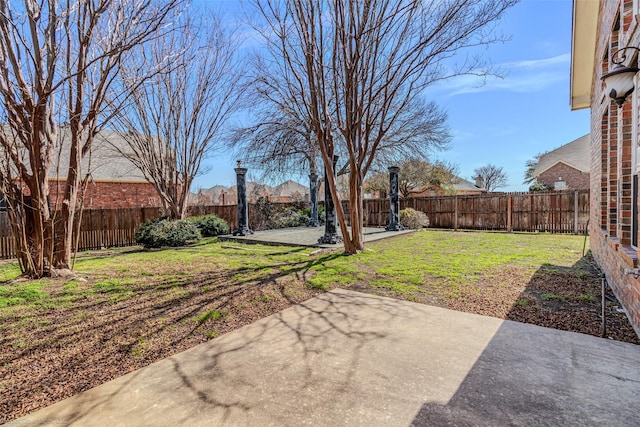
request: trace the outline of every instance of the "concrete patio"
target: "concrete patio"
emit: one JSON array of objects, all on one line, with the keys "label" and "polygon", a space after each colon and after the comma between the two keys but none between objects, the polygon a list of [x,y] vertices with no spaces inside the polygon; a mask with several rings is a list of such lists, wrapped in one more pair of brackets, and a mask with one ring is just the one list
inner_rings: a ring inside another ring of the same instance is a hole
[{"label": "concrete patio", "polygon": [[[229,235],[219,236],[219,241],[234,241],[243,243],[285,246],[296,246],[326,248],[339,248],[343,247],[343,243],[333,244],[322,244],[318,243],[318,239],[324,234],[324,227],[292,227],[279,229],[261,231],[257,231],[250,235],[244,236],[237,236]],[[366,243],[406,234],[414,232],[416,230],[387,231],[383,228],[364,227],[364,242]]]},{"label": "concrete patio", "polygon": [[42,425],[105,426],[186,426],[237,425],[282,426],[286,425],[343,426],[475,425],[482,426],[638,426],[638,397],[640,393],[640,346],[588,336],[349,291],[335,290],[63,401],[8,424],[12,426]]}]

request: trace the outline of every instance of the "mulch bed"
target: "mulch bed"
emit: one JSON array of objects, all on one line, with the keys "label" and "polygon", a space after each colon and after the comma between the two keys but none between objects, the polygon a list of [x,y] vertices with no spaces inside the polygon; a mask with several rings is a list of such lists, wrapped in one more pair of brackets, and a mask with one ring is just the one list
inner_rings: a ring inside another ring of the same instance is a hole
[{"label": "mulch bed", "polygon": [[[457,298],[447,298],[445,306],[452,309],[495,317],[552,328],[602,337],[601,294],[601,280],[595,269],[588,274],[577,274],[574,270],[554,268],[547,270],[543,268],[532,275],[526,271],[516,268],[509,268],[495,273],[485,281],[489,285],[474,287]],[[605,295],[605,338],[636,344],[640,344],[640,340],[631,325],[611,289],[607,285]]]},{"label": "mulch bed", "polygon": [[[119,300],[108,294],[88,295],[70,306],[62,307],[12,311],[0,317],[0,423],[6,422],[209,340],[317,295],[320,291],[306,287],[303,281],[290,276],[265,283],[235,283],[231,277],[209,273],[195,280],[164,287],[154,284],[136,290],[135,295]],[[417,300],[458,310],[597,336],[601,336],[600,301],[600,279],[595,270],[585,273],[584,269],[578,273],[571,269],[541,269],[533,273],[522,268],[512,267],[487,275],[455,295],[428,295]],[[606,310],[607,338],[639,344],[640,342],[609,289]],[[358,283],[351,287],[355,290],[385,295],[383,290]],[[64,280],[51,286],[63,293]]]}]

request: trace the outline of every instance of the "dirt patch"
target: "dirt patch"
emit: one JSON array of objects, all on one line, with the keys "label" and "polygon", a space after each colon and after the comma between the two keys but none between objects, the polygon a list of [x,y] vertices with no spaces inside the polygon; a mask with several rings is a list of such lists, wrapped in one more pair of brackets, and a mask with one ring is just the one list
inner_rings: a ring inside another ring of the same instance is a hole
[{"label": "dirt patch", "polygon": [[[464,290],[459,296],[446,298],[445,306],[451,309],[485,315],[562,330],[587,334],[602,337],[601,294],[601,282],[598,273],[594,270],[589,271],[566,268],[543,268],[532,274],[524,269],[514,268],[503,269],[481,279],[484,284]],[[638,344],[640,341],[611,290],[607,286],[605,308],[606,338]]]}]

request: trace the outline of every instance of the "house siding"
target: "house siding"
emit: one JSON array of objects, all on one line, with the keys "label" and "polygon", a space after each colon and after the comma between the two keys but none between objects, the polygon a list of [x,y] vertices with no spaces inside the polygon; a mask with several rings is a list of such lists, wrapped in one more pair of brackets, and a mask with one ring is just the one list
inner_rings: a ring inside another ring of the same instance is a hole
[{"label": "house siding", "polygon": [[563,163],[558,163],[540,174],[537,178],[538,182],[543,183],[549,187],[554,189],[554,185],[560,178],[566,182],[567,190],[572,190],[589,189],[590,183],[590,173],[584,173],[570,166]]},{"label": "house siding", "polygon": [[[633,205],[632,194],[632,179],[640,159],[633,159],[633,136],[638,134],[637,126],[633,127],[633,116],[638,117],[638,111],[632,107],[639,104],[631,99],[639,96],[640,90],[636,90],[620,109],[606,94],[600,77],[609,70],[611,53],[624,46],[638,46],[640,41],[637,19],[633,16],[633,0],[603,0],[600,8],[591,104],[591,132],[590,221],[589,230],[591,250],[596,261],[606,276],[608,284],[621,302],[636,332],[640,335],[640,280],[627,271],[638,267],[638,250],[631,246]],[[616,24],[618,16],[620,21]]]}]

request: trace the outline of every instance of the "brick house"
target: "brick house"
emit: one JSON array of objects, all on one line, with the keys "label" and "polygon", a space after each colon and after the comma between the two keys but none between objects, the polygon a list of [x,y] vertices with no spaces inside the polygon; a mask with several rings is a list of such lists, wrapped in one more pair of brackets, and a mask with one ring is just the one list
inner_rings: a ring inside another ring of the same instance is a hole
[{"label": "brick house", "polygon": [[[82,162],[82,178],[88,175],[87,186],[83,195],[83,204],[85,208],[121,208],[144,207],[160,207],[161,203],[156,191],[151,183],[147,181],[140,170],[118,152],[113,146],[126,147],[126,143],[122,139],[117,132],[104,130],[97,135],[92,145],[91,158],[85,158]],[[50,173],[50,201],[55,206],[61,202],[64,190],[65,179],[69,163],[68,155],[70,151],[63,148],[59,157],[54,157],[53,164]],[[63,126],[60,130],[60,135],[63,147],[67,138],[65,134],[67,132]]]},{"label": "brick house", "polygon": [[546,153],[541,156],[533,174],[537,181],[544,184],[548,187],[557,190],[572,190],[589,189],[590,183],[590,135],[587,134],[556,149]]},{"label": "brick house", "polygon": [[[590,187],[590,218],[589,233],[592,253],[606,276],[607,281],[624,307],[636,331],[640,336],[640,276],[638,268],[638,211],[638,173],[640,169],[639,134],[640,90],[636,90],[620,105],[610,97],[611,89],[606,88],[601,78],[616,67],[615,61],[631,67],[637,63],[638,50],[625,50],[626,58],[619,55],[619,49],[629,46],[640,47],[640,0],[573,0],[573,21],[570,99],[572,109],[590,108],[591,114],[590,153],[591,166]],[[637,74],[634,78],[635,87],[640,81]],[[626,93],[627,89],[618,89]]]}]

